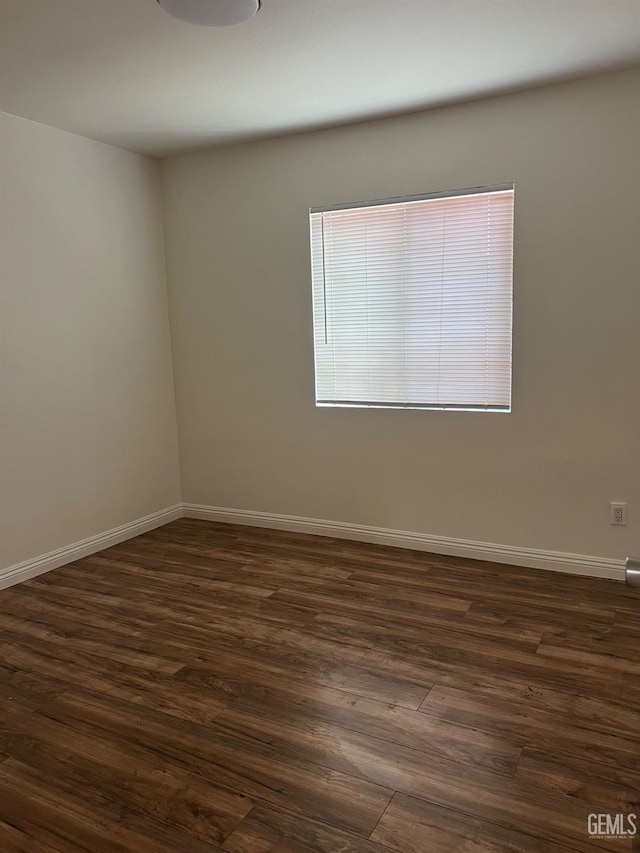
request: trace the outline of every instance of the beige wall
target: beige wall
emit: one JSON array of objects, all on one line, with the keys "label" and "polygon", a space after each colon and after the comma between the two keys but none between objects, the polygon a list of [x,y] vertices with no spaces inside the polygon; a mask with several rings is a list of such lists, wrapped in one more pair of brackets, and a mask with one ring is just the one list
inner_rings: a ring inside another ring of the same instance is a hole
[{"label": "beige wall", "polygon": [[0,115],[0,568],[5,568],[168,507],[180,500],[174,401],[166,293],[162,212],[158,164],[145,158],[5,114]]},{"label": "beige wall", "polygon": [[[406,117],[173,158],[164,163],[170,294],[184,498],[188,502],[365,524],[519,546],[611,557],[637,552],[640,508],[638,371],[640,362],[640,175],[638,165],[640,122],[640,72],[633,71]],[[513,414],[331,409],[314,407],[312,333],[307,210],[311,206],[514,181],[516,185],[514,382]],[[609,526],[609,501],[628,501],[630,523],[625,529]]]}]

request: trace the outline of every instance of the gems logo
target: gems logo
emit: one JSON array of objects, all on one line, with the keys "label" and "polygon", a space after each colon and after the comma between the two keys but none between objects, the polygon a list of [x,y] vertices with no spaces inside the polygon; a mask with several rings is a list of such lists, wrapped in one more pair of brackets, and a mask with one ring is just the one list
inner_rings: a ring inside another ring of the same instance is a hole
[{"label": "gems logo", "polygon": [[604,813],[593,813],[588,815],[588,833],[590,837],[601,839],[617,839],[632,838],[636,836],[637,830],[637,816],[634,814],[628,814],[620,813],[616,814]]}]

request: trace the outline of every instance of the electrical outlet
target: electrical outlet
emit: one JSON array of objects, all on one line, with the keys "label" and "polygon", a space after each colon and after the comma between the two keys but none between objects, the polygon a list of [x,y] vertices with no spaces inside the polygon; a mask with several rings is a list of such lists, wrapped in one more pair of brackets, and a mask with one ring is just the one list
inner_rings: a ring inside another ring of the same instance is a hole
[{"label": "electrical outlet", "polygon": [[627,507],[626,503],[620,502],[611,502],[610,507],[610,523],[613,525],[626,525],[627,521]]}]

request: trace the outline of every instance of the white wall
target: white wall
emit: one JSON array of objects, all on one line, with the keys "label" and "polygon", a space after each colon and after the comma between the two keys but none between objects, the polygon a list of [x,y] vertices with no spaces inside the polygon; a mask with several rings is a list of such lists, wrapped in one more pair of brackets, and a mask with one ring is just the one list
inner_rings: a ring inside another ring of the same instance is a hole
[{"label": "white wall", "polygon": [[[638,368],[640,363],[640,174],[638,166],[640,123],[640,72],[631,71],[391,120],[249,144],[169,159],[164,165],[170,292],[184,500],[194,503],[351,522],[519,546],[617,558],[638,550],[640,501]],[[514,382],[513,414],[329,409],[314,408],[310,273],[307,210],[312,206],[513,181],[516,185]],[[628,501],[630,523],[625,529],[609,526],[609,501]]]},{"label": "white wall", "polygon": [[165,508],[180,501],[175,414],[167,304],[159,168],[155,161],[5,114],[0,116],[0,569],[65,546]]}]

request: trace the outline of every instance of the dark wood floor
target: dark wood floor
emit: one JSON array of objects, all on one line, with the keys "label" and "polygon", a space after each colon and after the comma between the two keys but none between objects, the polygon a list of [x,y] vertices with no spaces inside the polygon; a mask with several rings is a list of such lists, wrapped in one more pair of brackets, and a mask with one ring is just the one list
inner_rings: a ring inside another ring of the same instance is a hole
[{"label": "dark wood floor", "polygon": [[640,813],[640,596],[618,583],[435,556],[315,537],[183,520],[0,593],[0,852],[253,853],[438,853],[442,851],[536,853],[634,849],[632,839],[591,841],[586,828],[589,813]]}]

